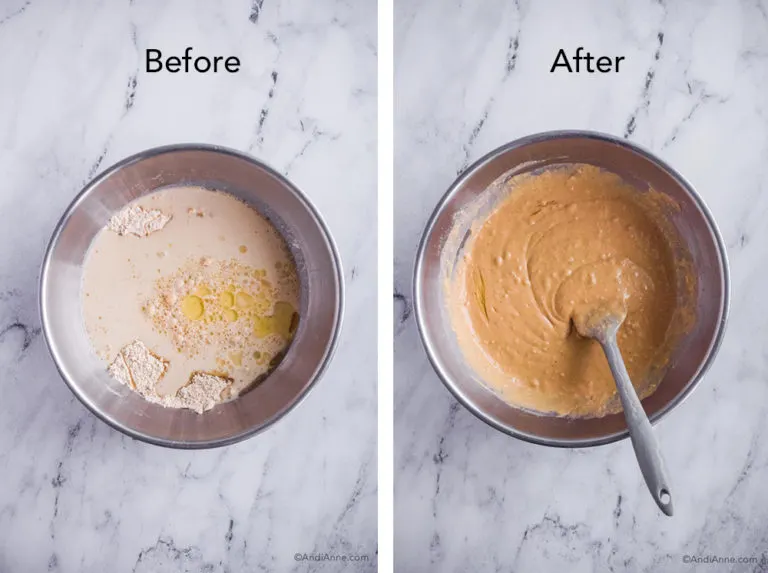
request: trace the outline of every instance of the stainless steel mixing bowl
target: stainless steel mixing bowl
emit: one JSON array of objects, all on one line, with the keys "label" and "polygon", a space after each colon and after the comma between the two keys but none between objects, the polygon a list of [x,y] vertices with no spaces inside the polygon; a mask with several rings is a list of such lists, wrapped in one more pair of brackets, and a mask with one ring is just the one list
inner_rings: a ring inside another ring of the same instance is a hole
[{"label": "stainless steel mixing bowl", "polygon": [[[510,405],[485,386],[480,378],[464,360],[446,310],[444,283],[462,254],[461,250],[474,220],[466,213],[486,213],[493,194],[502,187],[497,184],[511,176],[565,163],[592,164],[618,174],[641,191],[651,187],[670,196],[682,209],[670,218],[690,251],[698,275],[697,322],[674,351],[670,367],[655,393],[642,402],[652,422],[657,421],[676,406],[692,391],[712,362],[722,340],[729,306],[729,273],[725,246],[710,212],[689,183],[672,168],[646,150],[620,139],[593,132],[559,131],[528,136],[492,151],[461,174],[438,204],[425,229],[416,259],[414,283],[414,304],[417,323],[427,354],[438,375],[460,403],[485,422],[508,434],[534,443],[564,447],[579,447],[605,444],[628,436],[623,413],[597,418],[575,419],[535,414]],[[448,240],[449,236],[465,240]]]},{"label": "stainless steel mixing bowl", "polygon": [[[340,331],[343,305],[343,278],[340,260],[329,231],[311,203],[293,184],[269,167],[244,154],[212,145],[174,145],[146,151],[125,159],[99,175],[78,194],[56,226],[43,262],[40,285],[40,302],[43,331],[49,350],[64,381],[89,410],[113,427],[133,437],[159,445],[180,448],[205,448],[230,444],[246,438],[274,423],[300,402],[328,366]],[[294,340],[281,363],[264,381],[235,400],[218,405],[200,416],[190,410],[167,409],[149,402],[111,378],[89,343],[82,316],[81,284],[83,265],[89,245],[111,216],[133,200],[166,186],[189,184],[229,192],[257,208],[282,233],[296,261],[301,282],[300,321]]]}]

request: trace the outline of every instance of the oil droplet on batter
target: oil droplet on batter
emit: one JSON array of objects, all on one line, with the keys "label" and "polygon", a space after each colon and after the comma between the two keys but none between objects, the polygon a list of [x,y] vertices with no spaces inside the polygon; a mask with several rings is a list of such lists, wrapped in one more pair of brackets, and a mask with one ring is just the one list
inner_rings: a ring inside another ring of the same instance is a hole
[{"label": "oil droplet on batter", "polygon": [[199,319],[204,314],[204,308],[203,301],[198,296],[192,295],[188,295],[181,301],[181,308],[184,315],[191,320]]},{"label": "oil droplet on batter", "polygon": [[286,339],[291,338],[292,333],[291,326],[295,312],[292,305],[285,302],[280,301],[275,304],[275,308],[273,316],[274,320],[274,328],[276,332]]},{"label": "oil droplet on batter", "polygon": [[237,320],[238,318],[238,313],[233,309],[226,309],[223,313],[223,317],[229,322],[233,322]]},{"label": "oil droplet on batter", "polygon": [[239,308],[250,308],[254,303],[254,298],[247,293],[241,291],[237,293],[236,298],[236,306]]},{"label": "oil droplet on batter", "polygon": [[241,366],[242,364],[242,353],[241,351],[238,351],[234,352],[230,352],[229,354],[229,358],[232,363],[236,366]]},{"label": "oil droplet on batter", "polygon": [[258,315],[253,318],[254,330],[253,328],[254,334],[257,338],[263,338],[267,336],[272,333],[272,322],[271,317]]},{"label": "oil droplet on batter", "polygon": [[278,301],[275,305],[272,316],[264,316],[258,315],[253,318],[254,329],[254,333],[259,339],[273,334],[277,334],[287,340],[291,339],[298,325],[298,315],[291,304],[283,301]]},{"label": "oil droplet on batter", "polygon": [[225,308],[231,308],[234,304],[234,297],[233,293],[228,291],[223,291],[219,296],[218,301],[221,306]]},{"label": "oil droplet on batter", "polygon": [[240,245],[238,250],[239,250],[240,253],[246,253],[248,249],[247,250],[247,246],[243,245]]}]

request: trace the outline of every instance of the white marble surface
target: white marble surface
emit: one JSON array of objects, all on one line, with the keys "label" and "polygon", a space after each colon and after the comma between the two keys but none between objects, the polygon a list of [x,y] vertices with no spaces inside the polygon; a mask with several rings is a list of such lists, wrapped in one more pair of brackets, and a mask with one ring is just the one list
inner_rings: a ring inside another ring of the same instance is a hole
[{"label": "white marble surface", "polygon": [[[689,571],[767,571],[765,564],[685,564],[684,555],[759,556],[768,555],[768,427],[768,342],[765,262],[768,252],[768,4],[763,0],[738,2],[522,1],[396,0],[395,13],[396,108],[395,113],[395,288],[405,298],[395,299],[395,477],[395,559],[398,571],[482,572],[595,571],[670,573]],[[721,227],[731,258],[733,301],[731,319],[723,347],[712,369],[692,396],[657,427],[676,495],[676,516],[668,520],[655,507],[640,476],[629,442],[578,451],[556,450],[519,442],[487,427],[454,401],[431,369],[421,347],[411,311],[411,279],[413,259],[422,228],[439,197],[463,167],[500,144],[531,132],[567,128],[586,128],[612,133],[650,147],[686,175],[703,195]],[[574,49],[581,44],[597,54],[627,57],[618,75],[548,73],[558,48]]]},{"label": "white marble surface", "polygon": [[[376,6],[374,1],[272,0],[203,2],[4,0],[0,10],[0,454],[0,572],[80,571],[374,571],[376,562],[376,328],[369,309],[375,308],[376,260]],[[266,433],[229,448],[196,452],[166,450],[127,439],[90,415],[59,379],[41,338],[36,299],[38,272],[45,245],[61,212],[91,175],[130,154],[157,145],[187,141],[219,144],[250,152],[272,164],[305,190],[325,217],[337,241],[344,264],[347,287],[347,311],[342,339],[332,366],[304,403]],[[181,53],[187,45],[206,55],[239,55],[243,71],[234,75],[146,74],[142,51],[148,47]],[[367,563],[295,562],[296,552],[367,556]]]}]

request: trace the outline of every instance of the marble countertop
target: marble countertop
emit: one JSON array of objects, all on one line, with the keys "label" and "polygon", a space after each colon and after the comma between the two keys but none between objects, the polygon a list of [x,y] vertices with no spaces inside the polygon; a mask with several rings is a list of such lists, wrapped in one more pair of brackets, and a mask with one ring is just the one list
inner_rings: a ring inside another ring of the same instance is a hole
[{"label": "marble countertop", "polygon": [[[767,571],[768,561],[725,565],[686,563],[688,556],[758,557],[768,556],[768,496],[765,485],[768,468],[768,339],[765,259],[768,253],[768,5],[765,1],[721,2],[576,2],[397,0],[395,7],[395,508],[395,562],[397,571],[486,572],[569,571],[663,572],[704,571]],[[457,403],[434,375],[421,346],[412,314],[412,267],[419,236],[434,206],[459,171],[491,149],[523,135],[551,129],[590,129],[610,133],[647,146],[686,175],[712,209],[727,244],[732,272],[732,311],[725,340],[715,363],[693,395],[656,427],[674,487],[676,516],[664,518],[648,494],[628,441],[592,449],[560,450],[520,442],[489,428]],[[572,52],[581,45],[596,55],[625,56],[619,74],[548,73],[560,47]]]},{"label": "marble countertop", "polygon": [[[0,363],[0,572],[64,571],[374,571],[376,567],[376,327],[369,314],[376,301],[376,3],[326,0],[185,2],[155,2],[151,0],[60,2],[8,0],[0,10]],[[149,147],[178,142],[215,143],[248,152],[270,163],[306,191],[325,218],[341,251],[347,288],[345,324],[338,350],[329,370],[304,403],[268,431],[243,443],[218,450],[193,452],[162,449],[126,438],[90,415],[61,382],[42,340],[36,299],[39,268],[47,241],[59,216],[87,180],[121,158]],[[238,74],[146,74],[143,59],[146,47],[180,55],[190,45],[196,54],[238,56],[243,64]],[[367,561],[344,565],[294,560],[294,553],[368,556]]]}]

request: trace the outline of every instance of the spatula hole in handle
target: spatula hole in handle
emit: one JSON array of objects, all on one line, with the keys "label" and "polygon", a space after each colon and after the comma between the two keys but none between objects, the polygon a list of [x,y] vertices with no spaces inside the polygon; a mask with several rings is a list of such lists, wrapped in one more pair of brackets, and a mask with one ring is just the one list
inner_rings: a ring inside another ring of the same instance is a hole
[{"label": "spatula hole in handle", "polygon": [[671,495],[667,489],[663,488],[658,491],[658,504],[660,508],[664,514],[671,517],[673,514],[672,500]]}]

